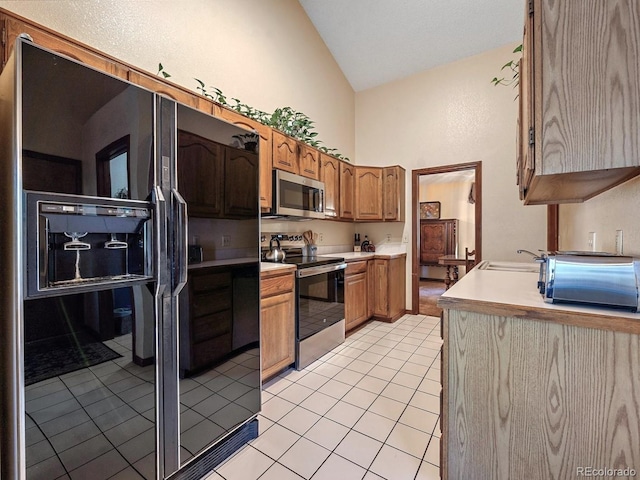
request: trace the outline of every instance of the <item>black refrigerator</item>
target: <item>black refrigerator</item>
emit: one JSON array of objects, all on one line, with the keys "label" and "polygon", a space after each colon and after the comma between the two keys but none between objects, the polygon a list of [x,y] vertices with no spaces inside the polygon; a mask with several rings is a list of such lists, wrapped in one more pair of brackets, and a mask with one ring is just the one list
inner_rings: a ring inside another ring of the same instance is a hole
[{"label": "black refrigerator", "polygon": [[19,39],[0,77],[0,321],[2,336],[0,378],[0,470],[2,479],[138,479],[199,478],[257,434],[257,414],[260,409],[259,281],[259,243],[258,154],[253,144],[244,144],[248,132],[205,113],[30,43],[29,39]]}]

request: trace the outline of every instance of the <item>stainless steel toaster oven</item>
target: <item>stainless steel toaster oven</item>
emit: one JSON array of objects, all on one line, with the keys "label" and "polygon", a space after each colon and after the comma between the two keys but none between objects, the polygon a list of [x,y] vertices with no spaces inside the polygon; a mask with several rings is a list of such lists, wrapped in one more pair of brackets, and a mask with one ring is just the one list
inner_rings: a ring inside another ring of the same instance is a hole
[{"label": "stainless steel toaster oven", "polygon": [[629,310],[637,312],[639,307],[640,267],[640,259],[628,256],[621,256],[603,253],[585,252],[556,252],[540,257],[540,279],[538,286],[545,301],[549,303],[569,303],[608,307]]}]

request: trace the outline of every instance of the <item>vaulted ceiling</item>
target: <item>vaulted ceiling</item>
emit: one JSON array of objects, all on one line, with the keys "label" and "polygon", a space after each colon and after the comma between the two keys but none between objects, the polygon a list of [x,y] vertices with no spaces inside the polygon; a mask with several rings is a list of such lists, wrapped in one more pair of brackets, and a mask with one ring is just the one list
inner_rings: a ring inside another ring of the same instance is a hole
[{"label": "vaulted ceiling", "polygon": [[525,1],[519,0],[299,0],[314,25],[355,91],[364,90],[517,41],[522,37]]}]

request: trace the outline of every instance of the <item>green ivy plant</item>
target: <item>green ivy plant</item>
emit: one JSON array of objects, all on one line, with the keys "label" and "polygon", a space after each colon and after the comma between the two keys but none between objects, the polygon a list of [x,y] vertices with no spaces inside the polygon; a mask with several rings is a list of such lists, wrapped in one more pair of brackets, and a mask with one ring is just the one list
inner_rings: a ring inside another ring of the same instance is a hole
[{"label": "green ivy plant", "polygon": [[[269,127],[274,128],[288,135],[338,159],[349,161],[350,159],[338,153],[336,149],[326,147],[316,138],[318,134],[315,130],[314,123],[308,116],[289,107],[283,107],[277,108],[270,114],[250,106],[235,98],[228,100],[221,90],[215,87],[208,87],[201,79],[193,78],[197,83],[196,90],[202,95],[217,103]],[[157,75],[162,75],[164,79],[172,77],[159,62]]]},{"label": "green ivy plant", "polygon": [[[501,72],[507,69],[507,75],[500,78],[494,77],[491,81],[495,86],[502,85],[506,86],[513,85],[513,88],[517,88],[519,84],[519,59],[508,61],[503,67],[502,65]],[[523,45],[521,44],[513,50],[513,54],[522,52]]]}]

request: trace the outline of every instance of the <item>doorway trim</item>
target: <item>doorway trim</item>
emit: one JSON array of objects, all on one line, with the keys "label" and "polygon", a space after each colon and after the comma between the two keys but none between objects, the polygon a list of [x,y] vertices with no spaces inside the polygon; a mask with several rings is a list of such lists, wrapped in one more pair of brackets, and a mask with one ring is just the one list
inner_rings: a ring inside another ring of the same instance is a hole
[{"label": "doorway trim", "polygon": [[482,161],[458,164],[441,166],[412,170],[412,235],[412,314],[418,314],[419,310],[419,278],[420,274],[419,251],[419,235],[420,229],[419,206],[420,201],[419,192],[419,182],[420,176],[425,175],[455,172],[465,170],[474,170],[475,174],[475,191],[476,195],[475,208],[475,238],[476,264],[480,262],[482,258]]}]

